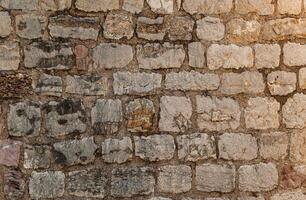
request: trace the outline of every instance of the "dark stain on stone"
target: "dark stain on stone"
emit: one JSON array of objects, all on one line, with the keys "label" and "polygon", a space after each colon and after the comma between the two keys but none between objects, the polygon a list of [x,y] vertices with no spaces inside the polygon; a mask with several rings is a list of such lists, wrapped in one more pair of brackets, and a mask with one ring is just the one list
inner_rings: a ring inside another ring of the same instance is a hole
[{"label": "dark stain on stone", "polygon": [[59,65],[68,66],[74,66],[76,64],[76,60],[74,56],[72,55],[67,56],[61,55],[57,55],[57,56],[50,58],[41,58],[38,63],[37,66],[41,68],[53,68]]},{"label": "dark stain on stone", "polygon": [[60,165],[65,164],[66,164],[67,160],[66,156],[62,153],[57,151],[54,151],[52,152],[54,160],[56,164],[62,164]]}]

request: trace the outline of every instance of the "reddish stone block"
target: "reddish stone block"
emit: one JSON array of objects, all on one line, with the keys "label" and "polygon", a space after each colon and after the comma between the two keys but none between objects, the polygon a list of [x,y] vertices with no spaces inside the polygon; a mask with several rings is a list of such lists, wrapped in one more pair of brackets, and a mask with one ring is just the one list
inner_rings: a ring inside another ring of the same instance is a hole
[{"label": "reddish stone block", "polygon": [[11,166],[18,166],[19,162],[20,152],[20,150],[22,143],[18,141],[11,140],[7,139],[9,140],[4,140],[0,141],[0,165]]}]

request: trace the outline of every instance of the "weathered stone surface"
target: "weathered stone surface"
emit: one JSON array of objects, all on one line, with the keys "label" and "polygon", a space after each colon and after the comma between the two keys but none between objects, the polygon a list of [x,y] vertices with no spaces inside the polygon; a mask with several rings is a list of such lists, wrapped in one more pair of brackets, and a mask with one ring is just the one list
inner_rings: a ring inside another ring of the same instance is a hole
[{"label": "weathered stone surface", "polygon": [[276,160],[285,159],[286,155],[287,157],[287,152],[289,140],[287,135],[285,134],[287,133],[279,132],[272,132],[274,133],[270,133],[262,134],[259,140],[259,147],[260,156],[264,158],[265,159],[272,159]]},{"label": "weathered stone surface", "polygon": [[282,96],[287,95],[291,93],[296,90],[296,86],[297,80],[296,74],[292,72],[280,71],[275,71],[268,74],[267,79],[267,84],[271,95],[278,95]]},{"label": "weathered stone surface", "polygon": [[196,31],[198,38],[202,40],[213,41],[218,41],[223,39],[225,34],[225,27],[221,20],[219,18],[211,17],[206,17],[199,20],[197,20],[197,27]]},{"label": "weathered stone surface", "polygon": [[137,14],[141,12],[144,6],[144,0],[124,0],[123,3],[122,9],[123,9],[130,12],[134,14]]},{"label": "weathered stone surface", "polygon": [[113,86],[114,90],[114,93],[119,95],[128,94],[142,94],[150,92],[153,92],[161,87],[162,75],[155,73],[138,73],[122,72],[118,72],[113,74],[114,80]]},{"label": "weathered stone surface", "polygon": [[146,0],[146,1],[150,7],[153,12],[161,14],[169,14],[173,13],[174,9],[174,0]]},{"label": "weathered stone surface", "polygon": [[133,18],[131,14],[125,11],[113,11],[108,13],[105,20],[103,24],[103,33],[105,38],[112,39],[124,39],[122,38],[130,39],[133,37],[134,31],[134,27]]},{"label": "weathered stone surface", "polygon": [[242,166],[238,169],[239,181],[239,188],[241,191],[258,192],[268,191],[272,190],[277,187],[278,181],[278,172],[276,167],[275,164],[271,163],[258,163],[260,164]]},{"label": "weathered stone surface", "polygon": [[190,128],[191,124],[190,120],[192,113],[192,108],[190,99],[185,97],[166,96],[162,96],[160,102],[160,112],[159,129],[160,131],[179,132],[184,132],[186,131]]},{"label": "weathered stone surface", "polygon": [[26,68],[40,68],[52,70],[53,69],[68,69],[74,66],[75,64],[75,57],[73,53],[72,49],[68,43],[46,42],[35,42],[31,44],[24,47],[24,64]]},{"label": "weathered stone surface", "polygon": [[190,190],[191,188],[192,176],[192,172],[190,167],[185,165],[176,165],[178,166],[171,165],[167,165],[159,168],[159,172],[157,184],[158,190],[165,193],[172,193],[176,194],[186,192]]},{"label": "weathered stone surface", "polygon": [[17,35],[23,38],[30,39],[41,38],[43,35],[43,33],[47,25],[47,18],[43,16],[34,14],[24,14],[22,15],[18,15],[15,17],[16,25],[16,31]]},{"label": "weathered stone surface", "polygon": [[34,170],[31,175],[29,183],[29,193],[32,199],[37,199],[50,198],[54,198],[63,196],[64,192],[65,183],[64,182],[65,176],[63,172],[57,171],[36,172]]},{"label": "weathered stone surface", "polygon": [[274,194],[271,198],[271,200],[304,200],[306,197],[306,196],[301,190],[298,190],[294,191],[284,191],[281,193]]},{"label": "weathered stone surface", "polygon": [[38,2],[39,8],[43,9],[41,10],[54,11],[59,11],[66,10],[70,8],[71,8],[72,2],[72,0],[41,0]]},{"label": "weathered stone surface", "polygon": [[238,94],[242,93],[247,94],[254,94],[263,93],[265,88],[265,85],[262,74],[256,71],[244,71],[246,72],[238,73],[224,73],[221,77],[221,84],[219,89],[221,93],[229,95],[234,94]]},{"label": "weathered stone surface", "polygon": [[59,16],[51,17],[49,19],[49,23],[48,27],[50,31],[50,35],[55,38],[71,38],[85,40],[96,40],[98,36],[100,27],[100,21],[98,17],[75,17],[68,15],[57,15]]},{"label": "weathered stone surface", "polygon": [[45,105],[46,114],[45,117],[45,125],[49,136],[54,137],[59,137],[64,136],[69,134],[82,133],[86,131],[86,115],[84,107],[80,100],[65,99],[58,102],[52,101]]},{"label": "weathered stone surface", "polygon": [[68,140],[61,142],[56,143],[53,145],[54,149],[53,154],[54,160],[56,164],[67,165],[86,164],[91,162],[94,161],[95,157],[95,152],[98,148],[98,147],[95,143],[93,137],[86,137],[79,140]]},{"label": "weathered stone surface", "polygon": [[5,37],[10,35],[13,30],[12,26],[11,25],[11,20],[10,16],[8,12],[0,12],[0,37]]},{"label": "weathered stone surface", "polygon": [[244,195],[240,195],[242,196],[238,197],[238,200],[265,200],[265,198],[260,194],[252,194],[252,196]]},{"label": "weathered stone surface", "polygon": [[109,81],[107,77],[103,77],[98,75],[84,75],[78,76],[76,75],[72,76],[68,75],[67,77],[66,75],[65,85],[66,85],[65,89],[66,93],[74,94],[87,95],[105,95],[108,93],[109,87]]},{"label": "weathered stone surface", "polygon": [[98,99],[96,102],[95,106],[93,107],[91,111],[92,123],[93,125],[97,123],[109,123],[118,122],[122,121],[122,108],[121,101],[118,99]]},{"label": "weathered stone surface", "polygon": [[35,92],[41,94],[39,95],[56,96],[61,96],[62,92],[62,81],[61,77],[57,76],[54,76],[46,74],[42,73],[44,74],[39,75],[38,79],[33,81],[32,85],[34,89]]},{"label": "weathered stone surface", "polygon": [[196,166],[196,186],[197,190],[207,192],[220,192],[225,193],[233,191],[235,187],[235,168],[233,165],[227,164],[222,165],[214,164],[201,164],[203,165]]},{"label": "weathered stone surface", "polygon": [[153,171],[151,168],[145,167],[130,167],[122,168],[124,167],[120,168],[117,168],[112,171],[111,186],[111,195],[115,197],[131,197],[137,195],[148,195],[154,192],[155,179],[153,175]]},{"label": "weathered stone surface", "polygon": [[136,29],[137,35],[140,39],[141,38],[154,41],[155,40],[163,40],[166,34],[166,30],[167,31],[164,23],[164,19],[163,17],[151,18],[143,17],[139,17],[137,20],[137,27]]},{"label": "weathered stone surface", "polygon": [[290,150],[290,157],[289,155],[290,161],[297,163],[303,163],[304,165],[306,158],[306,151],[305,146],[306,140],[306,136],[304,131],[296,131],[291,134],[291,138],[290,143],[291,141]]},{"label": "weathered stone surface", "polygon": [[183,2],[183,6],[184,10],[191,14],[219,14],[226,13],[230,12],[233,6],[233,4],[232,0],[184,0]]},{"label": "weathered stone surface", "polygon": [[280,124],[279,120],[280,118],[278,113],[280,109],[280,103],[273,98],[272,97],[268,98],[257,97],[255,98],[250,98],[248,101],[247,107],[246,107],[244,116],[245,118],[246,128],[251,129],[255,129],[260,130],[272,128],[278,128]]},{"label": "weathered stone surface", "polygon": [[132,159],[133,152],[133,148],[131,139],[128,137],[124,137],[121,139],[114,139],[110,138],[103,141],[101,147],[102,145],[102,157],[105,162],[110,163],[123,163],[127,161]]},{"label": "weathered stone surface", "polygon": [[157,43],[149,44],[149,43],[142,46],[143,45],[138,45],[137,48],[137,59],[139,63],[139,67],[143,69],[153,69],[174,68],[180,68],[185,58],[185,52],[182,45],[174,45],[169,43],[165,43],[161,44]]},{"label": "weathered stone surface", "polygon": [[136,99],[128,103],[127,107],[126,107],[127,127],[128,131],[133,132],[147,132],[153,129],[153,119],[155,115],[155,110],[153,102],[151,100],[143,98],[144,99]]},{"label": "weathered stone surface", "polygon": [[24,168],[31,169],[48,168],[50,165],[51,152],[49,147],[44,145],[45,146],[34,146],[27,145],[24,149],[24,162],[23,164]]},{"label": "weathered stone surface", "polygon": [[260,15],[270,15],[274,13],[274,3],[271,1],[273,0],[235,0],[236,8],[236,12],[240,14],[257,13]]},{"label": "weathered stone surface", "polygon": [[299,87],[302,89],[306,89],[306,68],[301,68],[299,71],[298,78],[299,76]]},{"label": "weathered stone surface", "polygon": [[8,128],[9,135],[14,136],[20,137],[23,136],[29,136],[29,137],[38,135],[40,130],[40,126],[41,120],[40,122],[41,114],[39,106],[39,105],[36,104],[31,102],[19,102],[21,103],[11,104],[10,107],[10,111],[9,111],[7,120]]},{"label": "weathered stone surface", "polygon": [[153,197],[148,200],[172,200],[170,198],[158,197]]},{"label": "weathered stone surface", "polygon": [[224,69],[232,68],[236,69],[245,68],[249,68],[253,67],[253,62],[254,60],[252,48],[251,48],[247,46],[241,47],[233,44],[229,45],[225,45],[213,44],[208,48],[207,53],[207,64],[209,69],[211,70],[215,70],[221,68],[226,68]]},{"label": "weathered stone surface", "polygon": [[135,149],[135,155],[139,157],[144,160],[151,161],[170,160],[174,156],[175,150],[175,145],[173,136],[169,135],[152,135],[147,137],[143,136],[139,137],[138,136],[134,136]]},{"label": "weathered stone surface", "polygon": [[167,27],[168,27],[168,36],[170,40],[191,40],[192,38],[192,33],[194,25],[195,24],[192,18],[188,16],[175,16],[171,18]]},{"label": "weathered stone surface", "polygon": [[15,70],[17,70],[19,67],[20,59],[19,48],[18,43],[8,42],[7,42],[0,45],[0,71]]},{"label": "weathered stone surface", "polygon": [[281,14],[290,14],[297,15],[301,12],[302,8],[302,0],[278,0],[277,2],[278,12]]},{"label": "weathered stone surface", "polygon": [[306,45],[302,45],[297,43],[291,43],[289,42],[285,44],[283,49],[284,57],[284,64],[288,66],[301,66],[306,64],[306,59],[304,55],[305,55],[306,51]]},{"label": "weathered stone surface", "polygon": [[178,158],[185,161],[190,161],[195,162],[201,160],[212,158],[216,158],[216,148],[215,141],[214,137],[203,133],[193,133],[195,134],[177,136],[178,154]]},{"label": "weathered stone surface", "polygon": [[106,191],[107,181],[105,173],[106,172],[102,169],[91,169],[87,170],[75,171],[69,172],[67,179],[67,189],[68,193],[74,196],[92,198],[104,198],[106,195]]},{"label": "weathered stone surface", "polygon": [[125,67],[132,61],[133,57],[133,49],[131,46],[122,44],[108,43],[103,43],[96,46],[93,50],[93,60],[96,67],[107,68],[105,69],[119,68],[123,68]]},{"label": "weathered stone surface", "polygon": [[239,133],[226,133],[222,135],[221,135],[218,142],[219,156],[221,158],[228,160],[252,160],[256,158],[257,158],[257,152],[258,148],[256,138],[251,135],[247,134]]},{"label": "weathered stone surface", "polygon": [[189,66],[196,68],[204,68],[205,66],[205,48],[203,44],[199,42],[193,42],[188,44]]},{"label": "weathered stone surface", "polygon": [[38,7],[38,0],[3,0],[0,2],[0,6],[5,8],[5,9],[28,10],[36,10]]},{"label": "weathered stone surface", "polygon": [[77,9],[82,10],[88,12],[96,12],[103,11],[105,12],[111,10],[115,10],[120,8],[120,0],[105,0],[101,1],[93,0],[77,0],[75,4]]},{"label": "weathered stone surface", "polygon": [[240,123],[241,110],[239,105],[237,101],[236,101],[231,98],[220,98],[214,97],[196,96],[196,104],[197,118],[198,128],[213,131],[218,131],[230,129],[236,129],[239,127]]},{"label": "weathered stone surface", "polygon": [[288,99],[287,101],[282,108],[283,118],[283,122],[286,126],[288,128],[296,128],[301,129],[305,127],[306,119],[306,114],[304,111],[306,108],[306,95],[305,95],[301,93],[296,93],[298,94],[293,95],[293,97]]},{"label": "weathered stone surface", "polygon": [[8,169],[8,170],[4,172],[3,181],[4,186],[3,191],[6,198],[6,199],[13,200],[17,200],[24,199],[24,196],[26,185],[24,178],[24,177],[21,171],[14,169]]},{"label": "weathered stone surface", "polygon": [[252,42],[258,41],[260,33],[261,29],[261,25],[258,21],[254,20],[247,21],[241,18],[234,18],[227,23],[226,27],[227,37],[228,41],[235,43]]},{"label": "weathered stone surface", "polygon": [[22,144],[21,142],[8,139],[6,140],[0,140],[0,165],[10,166],[17,167],[19,163],[20,153]]},{"label": "weathered stone surface", "polygon": [[279,45],[277,44],[256,44],[255,46],[254,44],[255,58],[255,66],[257,69],[266,68],[275,68],[279,66],[280,62],[281,49]]},{"label": "weathered stone surface", "polygon": [[216,74],[208,73],[202,74],[198,72],[194,71],[189,72],[185,71],[184,71],[177,73],[173,72],[166,75],[165,84],[166,89],[173,90],[180,90],[184,91],[191,90],[217,90],[220,84],[220,79],[218,75]]}]

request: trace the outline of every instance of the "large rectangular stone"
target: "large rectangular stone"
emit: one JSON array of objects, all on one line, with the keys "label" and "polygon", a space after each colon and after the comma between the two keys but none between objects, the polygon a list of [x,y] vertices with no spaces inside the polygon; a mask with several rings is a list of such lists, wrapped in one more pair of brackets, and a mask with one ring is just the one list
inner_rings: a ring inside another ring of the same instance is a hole
[{"label": "large rectangular stone", "polygon": [[[306,45],[295,43],[293,43],[289,42],[285,44],[283,48],[283,54],[284,64],[288,66],[302,66],[306,64]],[[306,22],[305,25],[306,27]]]},{"label": "large rectangular stone", "polygon": [[96,12],[103,11],[105,12],[111,10],[119,9],[120,4],[120,0],[77,0],[75,4],[77,9],[82,10],[88,12]]},{"label": "large rectangular stone", "polygon": [[17,70],[19,67],[20,60],[19,47],[18,43],[8,42],[7,43],[1,44],[0,47],[0,71],[15,70]]},{"label": "large rectangular stone", "polygon": [[216,14],[229,13],[233,7],[233,1],[231,0],[184,0],[183,2],[183,6],[184,10],[191,14]]},{"label": "large rectangular stone", "polygon": [[236,12],[240,14],[245,14],[252,13],[254,12],[259,14],[260,15],[270,15],[274,13],[275,7],[273,0],[235,0],[235,2]]}]

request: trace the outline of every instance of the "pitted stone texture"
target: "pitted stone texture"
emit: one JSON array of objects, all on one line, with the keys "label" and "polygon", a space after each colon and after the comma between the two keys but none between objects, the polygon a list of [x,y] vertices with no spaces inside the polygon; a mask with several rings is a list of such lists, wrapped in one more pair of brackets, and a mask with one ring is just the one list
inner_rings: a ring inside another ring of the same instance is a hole
[{"label": "pitted stone texture", "polygon": [[19,163],[20,153],[22,145],[22,143],[21,142],[8,139],[6,140],[0,140],[0,165],[8,166],[17,167]]},{"label": "pitted stone texture", "polygon": [[144,99],[136,99],[128,103],[127,107],[126,107],[127,127],[128,131],[133,132],[148,132],[152,130],[153,128],[153,119],[155,115],[155,110],[153,102],[151,100],[143,98]]},{"label": "pitted stone texture", "polygon": [[195,24],[192,18],[188,16],[173,16],[175,17],[171,17],[171,18],[167,27],[168,27],[168,35],[169,39],[174,41],[177,40],[191,40],[192,38],[192,33],[194,25]]},{"label": "pitted stone texture", "polygon": [[302,9],[302,0],[278,0],[277,2],[278,12],[281,14],[290,14],[297,15],[301,13]]},{"label": "pitted stone texture", "polygon": [[276,167],[275,164],[271,163],[258,163],[260,164],[250,165],[246,165],[242,166],[238,169],[239,181],[239,188],[241,191],[258,192],[270,191],[277,187],[278,183],[278,172]]},{"label": "pitted stone texture", "polygon": [[54,147],[53,156],[56,164],[67,165],[86,164],[93,162],[95,158],[95,152],[98,148],[98,147],[95,143],[93,137],[86,137],[79,140],[68,140],[61,142],[56,143],[52,146]]},{"label": "pitted stone texture", "polygon": [[160,102],[160,112],[159,129],[160,131],[179,132],[183,132],[187,131],[190,127],[191,123],[190,119],[192,114],[192,108],[190,99],[185,97],[167,96],[162,96]]},{"label": "pitted stone texture", "polygon": [[236,8],[236,12],[240,14],[257,13],[260,15],[270,15],[274,13],[275,8],[274,8],[275,6],[273,2],[273,0],[235,0]]},{"label": "pitted stone texture", "polygon": [[302,89],[306,89],[306,68],[301,68],[299,71],[299,87]]},{"label": "pitted stone texture", "polygon": [[153,69],[174,68],[180,68],[185,58],[185,52],[182,45],[175,45],[168,43],[159,44],[159,43],[149,43],[142,46],[143,45],[138,45],[137,48],[137,59],[139,63],[139,67],[143,69]]},{"label": "pitted stone texture", "polygon": [[260,194],[252,194],[252,196],[244,195],[240,195],[242,196],[238,197],[238,200],[265,200],[265,198]]},{"label": "pitted stone texture", "polygon": [[68,69],[74,66],[75,64],[75,57],[73,53],[72,49],[68,43],[50,42],[35,42],[31,44],[24,47],[24,64],[26,68],[36,68],[41,69],[39,68],[52,70],[53,69]]},{"label": "pitted stone texture", "polygon": [[54,76],[46,74],[42,73],[44,74],[39,75],[38,79],[34,81],[33,81],[32,85],[34,89],[35,92],[41,94],[39,95],[56,96],[61,96],[62,92],[62,81],[61,77],[57,76]]},{"label": "pitted stone texture", "polygon": [[40,126],[41,120],[41,114],[40,110],[39,105],[29,102],[19,102],[21,103],[11,104],[10,106],[10,110],[8,114],[7,120],[8,128],[9,135],[18,137],[27,136],[31,137],[33,136],[37,136],[39,133],[41,125]]},{"label": "pitted stone texture", "polygon": [[167,165],[159,168],[159,172],[157,184],[158,190],[165,193],[171,193],[176,194],[186,192],[190,190],[191,188],[192,176],[192,172],[190,167],[185,165],[176,165],[178,166],[171,165]]},{"label": "pitted stone texture", "polygon": [[125,67],[132,61],[133,57],[133,49],[131,46],[122,44],[108,43],[103,43],[96,46],[93,50],[93,59],[95,67],[99,67],[107,69],[118,68],[123,68]]},{"label": "pitted stone texture", "polygon": [[175,0],[146,0],[146,1],[153,12],[160,14],[169,14],[173,13],[174,9],[174,6]]},{"label": "pitted stone texture", "polygon": [[131,139],[128,137],[124,137],[121,139],[114,139],[110,138],[103,141],[101,147],[102,145],[102,157],[105,162],[110,163],[122,163],[127,162],[127,161],[132,159],[133,152],[133,148]]},{"label": "pitted stone texture", "polygon": [[306,60],[305,56],[306,52],[306,45],[302,45],[297,43],[290,43],[290,42],[285,44],[283,49],[284,57],[284,64],[288,66],[301,66],[306,64]]},{"label": "pitted stone texture", "polygon": [[82,10],[88,12],[97,12],[101,11],[105,12],[111,10],[116,10],[120,8],[120,0],[98,0],[100,1],[94,0],[77,0],[75,4],[77,9]]},{"label": "pitted stone texture", "polygon": [[226,37],[230,42],[237,43],[254,42],[258,40],[260,35],[261,28],[261,24],[258,21],[254,20],[247,21],[241,18],[236,18],[229,21],[226,26],[227,33],[227,37]]},{"label": "pitted stone texture", "polygon": [[205,52],[206,50],[203,44],[199,42],[193,42],[188,44],[189,65],[192,67],[197,68],[204,68],[205,66]]},{"label": "pitted stone texture", "polygon": [[38,0],[3,0],[0,2],[0,6],[6,9],[23,10],[27,10],[31,11],[39,9],[38,8]]},{"label": "pitted stone texture", "polygon": [[287,151],[289,142],[289,139],[286,133],[280,132],[275,132],[271,133],[266,133],[261,135],[259,141],[259,147],[260,156],[265,159],[271,159],[278,160],[285,159],[287,155]]},{"label": "pitted stone texture", "polygon": [[63,172],[57,171],[36,172],[34,170],[31,175],[29,183],[29,193],[31,197],[31,198],[36,199],[51,198],[55,198],[63,196],[65,183],[64,182],[65,176]]},{"label": "pitted stone texture", "polygon": [[225,27],[221,20],[219,18],[211,17],[206,17],[199,20],[197,20],[197,30],[196,28],[197,37],[202,40],[213,41],[218,41],[223,39],[225,34]]},{"label": "pitted stone texture", "polygon": [[96,102],[95,106],[93,107],[91,111],[92,123],[94,125],[98,123],[112,123],[121,122],[122,120],[122,108],[121,101],[117,99],[98,99]]},{"label": "pitted stone texture", "polygon": [[295,91],[296,89],[297,78],[295,73],[291,72],[281,71],[275,71],[268,74],[267,79],[267,84],[271,95],[277,95],[284,96],[289,94]]},{"label": "pitted stone texture", "polygon": [[180,90],[184,91],[191,90],[217,90],[220,84],[220,79],[218,75],[216,74],[208,73],[202,74],[198,72],[194,71],[189,72],[185,71],[184,71],[177,73],[173,72],[166,75],[165,84],[166,89],[173,90]]},{"label": "pitted stone texture", "polygon": [[221,85],[219,89],[222,94],[225,94],[230,95],[243,93],[244,94],[256,94],[263,93],[265,88],[265,85],[262,74],[256,71],[244,71],[246,72],[238,73],[225,73],[221,75]]},{"label": "pitted stone texture", "polygon": [[183,6],[184,10],[191,14],[218,14],[229,13],[233,7],[233,3],[232,0],[184,0],[183,2]]},{"label": "pitted stone texture", "polygon": [[22,172],[16,169],[9,169],[5,171],[3,176],[3,180],[2,184],[4,185],[3,191],[6,199],[13,200],[17,200],[24,199],[24,196],[26,185]]},{"label": "pitted stone texture", "polygon": [[280,61],[281,49],[279,45],[277,44],[256,44],[255,46],[254,44],[255,56],[255,66],[257,69],[268,68],[275,68],[279,67]]},{"label": "pitted stone texture", "polygon": [[11,18],[8,12],[0,12],[0,37],[5,37],[10,35],[13,30],[12,26],[11,25]]},{"label": "pitted stone texture", "polygon": [[80,100],[65,99],[58,102],[52,101],[45,105],[46,114],[45,117],[45,125],[49,136],[54,137],[59,137],[71,134],[82,133],[86,131],[86,115],[84,107]]},{"label": "pitted stone texture", "polygon": [[173,136],[169,135],[152,135],[147,137],[143,136],[139,137],[138,136],[134,136],[135,148],[135,155],[146,161],[154,161],[169,160],[173,158],[175,151],[175,145]]},{"label": "pitted stone texture", "polygon": [[207,192],[220,192],[225,193],[233,191],[235,187],[235,168],[233,165],[229,164],[220,165],[216,164],[204,164],[196,166],[196,186],[197,190]]},{"label": "pitted stone texture", "polygon": [[118,95],[129,94],[142,94],[150,92],[153,92],[161,87],[162,76],[161,74],[153,73],[138,73],[122,72],[118,72],[113,74],[114,80],[113,86],[114,90],[114,93]]},{"label": "pitted stone texture", "polygon": [[111,195],[115,197],[132,197],[138,195],[148,195],[154,192],[155,179],[153,175],[153,169],[146,167],[127,167],[123,168],[117,168],[112,171],[111,186]]},{"label": "pitted stone texture", "polygon": [[65,89],[66,93],[72,94],[89,95],[105,95],[108,93],[109,87],[109,82],[108,78],[97,75],[84,75],[78,76],[76,75],[72,76],[68,75],[67,77],[66,75],[65,85],[66,85]]},{"label": "pitted stone texture", "polygon": [[40,8],[44,9],[42,10],[53,11],[59,11],[66,10],[70,8],[71,8],[72,2],[72,0],[42,0],[38,2]]},{"label": "pitted stone texture", "polygon": [[221,134],[219,141],[218,140],[219,157],[226,160],[252,160],[256,158],[257,158],[257,154],[258,148],[256,138],[251,135],[240,133],[226,133],[222,135]]},{"label": "pitted stone texture", "polygon": [[44,145],[40,146],[33,146],[27,145],[24,149],[24,165],[23,163],[24,168],[29,169],[35,169],[44,168],[48,168],[50,165],[51,152],[49,147]]},{"label": "pitted stone texture", "polygon": [[178,154],[178,158],[185,161],[189,161],[194,162],[211,158],[216,158],[216,148],[215,141],[214,137],[203,133],[193,133],[195,134],[177,136]]},{"label": "pitted stone texture", "polygon": [[132,13],[135,14],[137,14],[141,12],[144,6],[144,0],[124,0],[123,3],[122,9]]},{"label": "pitted stone texture", "polygon": [[229,68],[236,69],[245,68],[249,68],[253,67],[253,60],[254,60],[252,48],[245,46],[241,47],[233,44],[229,45],[225,45],[213,44],[208,48],[207,53],[207,64],[209,69],[212,70],[216,70],[220,68],[229,69]]},{"label": "pitted stone texture", "polygon": [[196,96],[196,104],[197,118],[198,128],[213,131],[218,131],[230,129],[236,129],[239,127],[240,123],[241,110],[238,102],[231,98],[220,98],[214,97]]},{"label": "pitted stone texture", "polygon": [[14,70],[18,70],[21,56],[20,56],[18,43],[8,42],[7,42],[0,45],[0,71]]},{"label": "pitted stone texture", "polygon": [[106,191],[107,181],[105,173],[106,172],[102,169],[91,169],[87,170],[75,171],[69,172],[67,179],[67,190],[69,194],[75,196],[79,197],[94,198],[104,198],[106,195]]},{"label": "pitted stone texture", "polygon": [[294,128],[301,129],[305,127],[306,119],[306,115],[305,111],[306,107],[306,95],[305,95],[301,93],[296,93],[298,94],[293,95],[293,97],[289,98],[282,108],[283,119],[283,123],[285,124],[287,128]]},{"label": "pitted stone texture", "polygon": [[271,198],[271,200],[304,200],[306,197],[306,196],[301,190],[298,190],[294,191],[284,191],[281,193],[274,194]]},{"label": "pitted stone texture", "polygon": [[103,33],[105,38],[112,39],[116,39],[116,40],[125,38],[130,40],[133,36],[134,32],[134,27],[133,18],[131,14],[125,11],[113,11],[108,13],[105,20],[103,24]]},{"label": "pitted stone texture", "polygon": [[137,35],[140,39],[141,38],[148,40],[153,40],[151,41],[158,40],[163,40],[166,34],[166,29],[164,21],[164,17],[151,18],[143,17],[138,17],[137,22],[137,27],[136,29]]},{"label": "pitted stone texture", "polygon": [[259,97],[255,97],[257,98],[250,98],[248,101],[247,106],[245,110],[245,118],[246,128],[251,129],[262,130],[272,128],[278,128],[280,124],[279,120],[280,118],[278,113],[280,109],[280,104],[278,101],[271,97],[271,98],[267,97],[265,98]]},{"label": "pitted stone texture", "polygon": [[56,38],[69,38],[85,40],[96,40],[98,36],[100,27],[100,21],[98,17],[75,17],[68,15],[60,15],[53,17],[49,18],[49,22],[48,29],[49,27],[51,37]]},{"label": "pitted stone texture", "polygon": [[40,38],[43,36],[43,33],[47,25],[47,18],[43,16],[34,14],[25,14],[21,15],[17,15],[15,18],[16,24],[16,31],[17,35],[23,38],[29,39],[33,39]]},{"label": "pitted stone texture", "polygon": [[305,131],[295,131],[291,134],[291,138],[290,143],[291,141],[290,150],[290,157],[289,155],[290,161],[291,161],[295,163],[303,163],[304,165],[306,158],[306,148],[305,150],[306,138]]}]

